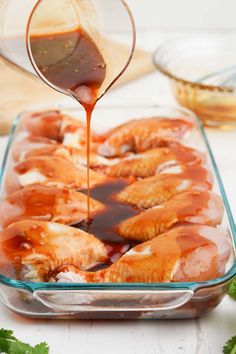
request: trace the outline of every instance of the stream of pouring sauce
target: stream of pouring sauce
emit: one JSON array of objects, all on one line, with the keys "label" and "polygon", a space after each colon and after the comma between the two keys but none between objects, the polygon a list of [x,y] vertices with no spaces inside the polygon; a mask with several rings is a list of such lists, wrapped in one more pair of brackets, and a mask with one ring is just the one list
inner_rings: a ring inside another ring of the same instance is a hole
[{"label": "stream of pouring sauce", "polygon": [[92,114],[98,98],[98,91],[105,79],[106,75],[106,63],[101,53],[96,45],[93,41],[80,27],[74,30],[62,33],[57,33],[41,35],[35,35],[31,36],[30,41],[32,55],[36,65],[44,77],[55,86],[60,88],[66,91],[78,100],[83,106],[86,112],[87,124],[87,213],[87,220],[89,223],[90,217],[90,194],[89,175],[90,153],[90,131]]}]

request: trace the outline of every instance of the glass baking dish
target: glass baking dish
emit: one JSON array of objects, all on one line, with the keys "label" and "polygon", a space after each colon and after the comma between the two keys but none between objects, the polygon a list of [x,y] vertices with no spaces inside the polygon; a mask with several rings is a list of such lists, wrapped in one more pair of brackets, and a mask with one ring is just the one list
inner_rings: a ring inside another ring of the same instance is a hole
[{"label": "glass baking dish", "polygon": [[[126,105],[122,104],[109,106],[99,104],[95,110],[92,123],[93,129],[100,132],[115,126],[133,118],[157,116],[172,118],[186,118],[194,122],[194,128],[190,135],[184,143],[207,154],[208,166],[214,177],[214,185],[213,190],[222,197],[225,208],[223,221],[220,226],[232,241],[232,255],[226,269],[226,275],[210,281],[201,282],[165,283],[121,283],[117,284],[75,283],[46,283],[18,281],[0,274],[0,294],[2,302],[10,309],[25,316],[36,318],[52,318],[91,319],[155,319],[192,318],[200,316],[212,310],[219,304],[226,293],[230,282],[236,273],[235,250],[236,235],[234,222],[223,186],[215,161],[202,125],[192,112],[184,109],[153,105]],[[4,184],[6,172],[12,163],[11,156],[11,150],[14,142],[22,138],[24,134],[19,125],[21,113],[16,119],[11,132],[1,171],[1,198],[4,198]],[[85,117],[82,109],[76,102],[71,104],[56,104],[48,106],[31,106],[28,110],[59,109],[74,117]]]}]

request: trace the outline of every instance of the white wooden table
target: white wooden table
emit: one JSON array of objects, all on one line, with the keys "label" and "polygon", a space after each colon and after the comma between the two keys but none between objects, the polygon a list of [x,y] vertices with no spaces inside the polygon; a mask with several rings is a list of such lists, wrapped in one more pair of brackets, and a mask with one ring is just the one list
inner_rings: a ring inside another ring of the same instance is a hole
[{"label": "white wooden table", "polygon": [[[73,354],[171,354],[220,354],[224,343],[228,338],[236,333],[236,303],[226,297],[216,310],[200,319],[194,320],[156,321],[69,321],[31,320],[20,317],[7,310],[0,304],[0,327],[13,329],[18,337],[27,342],[36,343],[46,341],[50,344],[50,354],[60,354],[64,353]],[[222,176],[234,216],[236,216],[236,205],[235,201],[236,191],[235,179],[236,173],[236,132],[219,132],[211,130],[207,132],[212,147]],[[106,98],[109,102],[114,99],[137,102],[141,100],[146,103],[153,102],[173,103],[173,99],[166,81],[160,74],[155,73],[136,81],[109,94]],[[171,33],[145,31],[139,37],[139,43],[148,49],[153,50],[159,41],[174,35]],[[3,154],[6,138],[0,138],[0,153]]]}]

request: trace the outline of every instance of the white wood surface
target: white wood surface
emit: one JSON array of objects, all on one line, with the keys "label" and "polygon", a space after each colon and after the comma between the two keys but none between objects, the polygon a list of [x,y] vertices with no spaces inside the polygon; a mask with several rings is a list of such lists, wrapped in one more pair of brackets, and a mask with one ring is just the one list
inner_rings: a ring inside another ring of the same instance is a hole
[{"label": "white wood surface", "polygon": [[[18,337],[27,342],[36,343],[43,341],[47,341],[51,347],[50,354],[60,354],[64,353],[73,354],[171,354],[220,354],[224,343],[228,338],[236,333],[236,318],[235,314],[236,304],[227,297],[215,311],[198,320],[160,321],[66,321],[27,320],[14,314],[0,305],[0,327],[13,329]],[[219,132],[211,130],[207,132],[219,166],[233,212],[236,217],[236,206],[235,202],[236,188],[235,184],[236,162],[236,132]],[[109,101],[115,99],[129,101],[158,102],[173,103],[167,81],[159,74],[155,73],[110,93],[105,99]],[[139,38],[139,43],[144,47],[152,51],[160,40],[177,34],[170,32],[155,32],[145,31]],[[3,154],[6,138],[0,138],[0,153]]]},{"label": "white wood surface", "polygon": [[197,0],[199,1],[191,0],[131,0],[126,0],[133,12],[137,20],[137,24],[140,29],[160,28],[167,29],[194,29],[225,29],[236,28],[235,16],[236,6],[235,0]]}]

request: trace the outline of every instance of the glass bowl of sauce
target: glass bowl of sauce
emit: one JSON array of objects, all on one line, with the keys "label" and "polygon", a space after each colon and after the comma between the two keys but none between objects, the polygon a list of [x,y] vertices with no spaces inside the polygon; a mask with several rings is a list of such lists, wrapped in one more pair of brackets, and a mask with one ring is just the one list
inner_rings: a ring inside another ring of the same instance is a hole
[{"label": "glass bowl of sauce", "polygon": [[[155,52],[153,57],[156,68],[170,80],[173,92],[178,102],[183,106],[195,112],[201,119],[205,126],[227,130],[236,129],[236,80],[233,79],[236,72],[236,34],[231,32],[226,34],[210,34],[199,36],[190,36],[169,41],[160,46]],[[225,75],[219,76],[213,76],[216,72],[225,72]],[[227,73],[227,68],[232,68],[232,71]]]}]

